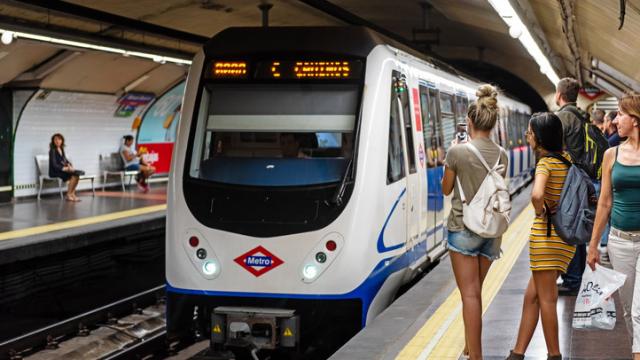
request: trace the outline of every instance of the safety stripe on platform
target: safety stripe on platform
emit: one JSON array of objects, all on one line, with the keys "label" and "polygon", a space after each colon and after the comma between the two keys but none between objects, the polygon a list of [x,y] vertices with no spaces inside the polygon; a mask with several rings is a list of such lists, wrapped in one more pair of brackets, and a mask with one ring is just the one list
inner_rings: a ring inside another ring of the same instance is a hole
[{"label": "safety stripe on platform", "polygon": [[[459,290],[456,288],[396,357],[396,360],[421,360],[432,359],[436,360],[459,359],[465,346],[464,327],[462,316],[462,304]],[[534,215],[533,207],[529,205],[511,225],[504,235],[502,244],[503,256],[498,260],[494,262],[484,282],[482,291],[483,307],[483,315],[489,307],[507,277],[528,240],[530,225],[533,221]]]},{"label": "safety stripe on platform", "polygon": [[44,225],[22,229],[9,231],[0,233],[0,241],[24,237],[37,235],[49,232],[69,229],[84,226],[111,221],[166,210],[167,205],[165,204],[151,206],[111,213],[90,217]]}]

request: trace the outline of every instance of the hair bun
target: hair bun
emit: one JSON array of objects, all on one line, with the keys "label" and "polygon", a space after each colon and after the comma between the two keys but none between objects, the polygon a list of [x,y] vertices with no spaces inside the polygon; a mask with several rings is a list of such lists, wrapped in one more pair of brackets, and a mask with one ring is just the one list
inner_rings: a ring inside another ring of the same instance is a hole
[{"label": "hair bun", "polygon": [[498,93],[497,89],[493,86],[489,84],[484,84],[477,89],[476,94],[477,98],[477,103],[480,107],[484,106],[488,108],[493,109],[497,108],[497,99]]}]

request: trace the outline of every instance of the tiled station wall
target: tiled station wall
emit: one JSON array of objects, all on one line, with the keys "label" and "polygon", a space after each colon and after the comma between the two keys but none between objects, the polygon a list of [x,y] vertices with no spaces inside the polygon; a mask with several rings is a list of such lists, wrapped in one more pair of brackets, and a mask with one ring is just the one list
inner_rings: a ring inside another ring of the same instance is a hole
[{"label": "tiled station wall", "polygon": [[[65,151],[75,168],[83,170],[88,174],[96,175],[96,186],[99,186],[101,179],[101,170],[99,166],[99,155],[117,152],[123,135],[132,133],[131,126],[135,115],[128,117],[114,117],[117,106],[117,97],[113,95],[52,91],[44,98],[40,97],[41,89],[27,102],[17,125],[14,144],[14,183],[16,197],[33,195],[37,193],[38,178],[35,158],[36,154],[47,154],[51,136],[57,132],[64,134],[66,146]],[[90,188],[90,181],[81,181],[78,190]],[[17,91],[13,98],[30,96]],[[47,187],[45,192],[58,192],[55,188]]]}]

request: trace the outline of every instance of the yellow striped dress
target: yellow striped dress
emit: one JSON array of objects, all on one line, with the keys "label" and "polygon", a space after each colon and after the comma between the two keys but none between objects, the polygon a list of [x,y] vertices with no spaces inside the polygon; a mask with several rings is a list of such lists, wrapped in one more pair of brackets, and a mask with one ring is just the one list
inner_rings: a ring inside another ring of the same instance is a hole
[{"label": "yellow striped dress", "polygon": [[[547,235],[547,225],[548,221],[546,216],[542,217],[536,217],[532,226],[529,243],[530,265],[532,271],[553,270],[557,270],[565,273],[569,264],[573,257],[575,252],[575,246],[566,244],[557,234],[552,225],[550,238]],[[536,166],[536,174],[546,174],[548,177],[546,185],[544,198],[547,205],[551,208],[555,208],[560,198],[561,192],[568,170],[567,166],[560,160],[548,157],[541,158]],[[564,157],[570,160],[570,156],[566,153],[562,153]]]}]

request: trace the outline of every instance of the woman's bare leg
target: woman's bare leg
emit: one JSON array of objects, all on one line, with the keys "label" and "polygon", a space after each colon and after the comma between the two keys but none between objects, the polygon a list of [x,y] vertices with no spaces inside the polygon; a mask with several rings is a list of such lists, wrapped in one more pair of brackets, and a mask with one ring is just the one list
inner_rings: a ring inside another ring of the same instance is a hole
[{"label": "woman's bare leg", "polygon": [[513,349],[514,353],[521,354],[525,353],[536,329],[540,313],[540,309],[537,297],[537,294],[533,275],[531,276],[525,291],[522,313],[518,333],[516,344]]},{"label": "woman's bare leg", "polygon": [[557,311],[556,309],[557,305],[558,293],[556,282],[559,273],[553,269],[548,271],[534,271],[533,276],[535,285],[540,308],[540,314],[542,322],[542,326],[548,353],[550,355],[560,355],[559,342],[559,338]]},{"label": "woman's bare leg", "polygon": [[[482,326],[481,273],[481,261],[478,256],[468,256],[450,250],[452,265],[457,284],[460,291],[463,305],[463,317],[465,328],[465,337],[469,352],[469,358],[473,360],[482,360],[482,354],[481,338]],[[482,268],[488,268],[485,263]]]}]

